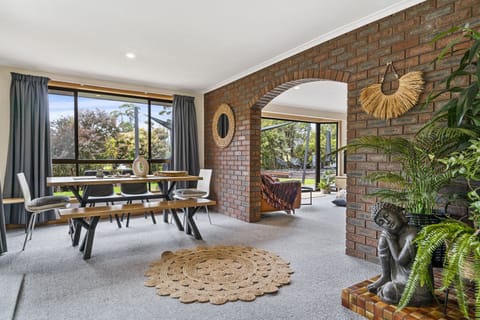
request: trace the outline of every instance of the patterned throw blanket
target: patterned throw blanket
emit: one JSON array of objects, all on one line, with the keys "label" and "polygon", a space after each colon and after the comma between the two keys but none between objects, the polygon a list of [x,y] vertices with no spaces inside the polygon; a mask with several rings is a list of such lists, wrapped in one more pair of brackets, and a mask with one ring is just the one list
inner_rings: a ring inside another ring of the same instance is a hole
[{"label": "patterned throw blanket", "polygon": [[301,187],[301,181],[286,181],[280,182],[270,176],[266,174],[261,174],[261,190],[262,198],[270,205],[277,209],[282,210],[286,210],[294,212],[293,206],[296,198]]}]

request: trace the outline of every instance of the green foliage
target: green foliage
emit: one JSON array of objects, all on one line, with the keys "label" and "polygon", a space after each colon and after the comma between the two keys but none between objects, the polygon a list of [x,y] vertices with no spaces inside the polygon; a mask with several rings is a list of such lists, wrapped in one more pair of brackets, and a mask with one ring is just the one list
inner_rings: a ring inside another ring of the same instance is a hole
[{"label": "green foliage", "polygon": [[79,159],[107,159],[107,142],[110,137],[115,137],[119,131],[114,117],[111,117],[110,114],[97,108],[96,110],[83,110],[79,112],[79,128],[78,137]]},{"label": "green foliage", "polygon": [[[470,190],[468,196],[470,211],[470,217],[473,221],[473,228],[462,221],[448,219],[437,224],[424,227],[415,240],[418,247],[416,257],[406,287],[399,304],[400,309],[406,306],[415,291],[416,286],[424,284],[431,285],[430,270],[431,257],[436,248],[445,243],[447,248],[443,271],[443,288],[455,286],[459,308],[465,317],[469,319],[465,281],[466,275],[465,270],[467,266],[472,266],[473,278],[468,274],[468,280],[472,280],[475,286],[475,318],[480,320],[480,199],[478,183],[480,179],[480,138],[469,140],[469,145],[449,154],[445,154],[443,159],[438,159],[437,163],[440,163],[446,167],[441,171],[456,176],[464,177]],[[480,34],[467,27],[462,28],[456,27],[436,37],[435,41],[460,30],[462,34],[444,48],[436,61],[441,60],[450,50],[454,54],[462,54],[458,65],[445,80],[445,89],[429,96],[426,105],[442,96],[450,95],[451,99],[447,101],[431,121],[420,132],[428,131],[438,123],[447,122],[449,128],[461,128],[457,131],[478,137],[480,130],[480,94],[479,89],[480,67],[478,63],[480,55]],[[455,46],[462,41],[469,41],[471,45],[465,49],[461,46],[459,50],[455,50]]]},{"label": "green foliage", "polygon": [[61,158],[74,159],[74,121],[73,117],[62,117],[58,119],[51,122],[50,134],[51,138],[51,143],[52,149],[51,151],[53,158]]},{"label": "green foliage", "polygon": [[330,170],[326,170],[320,178],[318,185],[318,188],[322,190],[330,190],[330,186],[334,183],[335,179],[335,172]]},{"label": "green foliage", "polygon": [[392,161],[400,163],[401,167],[401,172],[372,172],[365,177],[368,181],[387,183],[392,188],[381,188],[369,194],[378,197],[383,201],[387,201],[403,207],[408,211],[413,213],[430,214],[437,204],[440,190],[448,184],[454,176],[454,172],[445,170],[446,165],[438,160],[454,151],[465,138],[464,132],[454,129],[433,127],[429,129],[421,131],[411,140],[401,137],[375,136],[366,136],[355,139],[347,145],[347,149],[354,151],[361,149],[372,149],[390,156]]},{"label": "green foliage", "polygon": [[[444,80],[445,84],[445,88],[428,96],[426,103],[427,106],[433,101],[447,94],[451,94],[452,98],[440,109],[432,120],[428,125],[447,120],[448,127],[457,127],[469,129],[478,134],[480,133],[480,93],[479,89],[480,69],[479,59],[480,55],[480,33],[468,27],[455,27],[439,35],[432,41],[436,41],[456,33],[460,32],[459,36],[445,47],[435,61],[440,61],[450,52],[455,55],[462,54],[458,65]],[[470,40],[471,46],[466,49],[455,49],[456,44]],[[463,85],[466,81],[469,85]]]},{"label": "green foliage", "polygon": [[[79,159],[95,160],[100,159],[120,159],[133,160],[135,156],[134,119],[136,106],[132,104],[123,104],[116,110],[110,113],[100,109],[80,110],[78,115],[79,127],[78,139],[79,145]],[[75,159],[74,140],[74,120],[72,115],[65,115],[51,122],[51,133],[52,157],[56,159]],[[169,131],[164,127],[152,127],[151,148],[152,157],[156,159],[166,159],[170,157]],[[148,131],[141,126],[139,130],[140,154],[148,155]],[[54,175],[75,175],[74,169],[69,167],[54,166]],[[169,120],[164,123],[170,124]]]},{"label": "green foliage", "polygon": [[333,182],[335,180],[329,176],[325,176],[321,178],[320,179],[318,184],[318,188],[322,190],[328,190]]},{"label": "green foliage", "polygon": [[478,183],[480,180],[480,138],[470,140],[470,146],[461,152],[454,152],[447,158],[441,161],[447,165],[446,169],[454,173],[454,174],[464,176],[470,190],[467,195],[470,202],[470,217],[474,224],[475,228],[480,228],[480,196],[479,191],[480,187]]},{"label": "green foliage", "polygon": [[[262,119],[261,126],[262,126],[261,141],[261,169],[281,169],[295,167],[299,167],[303,165],[306,147],[305,142],[307,138],[307,133],[310,123],[268,119]],[[307,164],[307,168],[311,168],[315,165],[314,161],[315,149],[315,130],[312,126],[308,143]],[[334,125],[321,124],[320,147],[322,156],[325,157],[326,141],[326,131]],[[331,130],[331,149],[335,148],[337,139],[336,134],[336,130]],[[335,162],[335,155],[330,155],[331,161]]]},{"label": "green foliage", "polygon": [[[430,266],[433,253],[435,249],[440,247],[443,243],[447,243],[448,248],[447,253],[442,271],[443,277],[442,289],[448,288],[453,285],[457,293],[458,305],[464,316],[468,318],[468,307],[463,274],[463,270],[467,263],[467,257],[473,257],[473,271],[475,284],[480,286],[480,240],[477,232],[473,228],[462,222],[448,219],[440,223],[427,226],[418,234],[415,240],[417,247],[416,257],[412,267],[412,271],[409,278],[403,294],[398,306],[399,309],[405,308],[412,297],[416,287],[426,285],[432,288],[432,282],[430,270]],[[476,317],[480,317],[480,294],[477,289],[475,293],[476,298],[475,301]]]}]

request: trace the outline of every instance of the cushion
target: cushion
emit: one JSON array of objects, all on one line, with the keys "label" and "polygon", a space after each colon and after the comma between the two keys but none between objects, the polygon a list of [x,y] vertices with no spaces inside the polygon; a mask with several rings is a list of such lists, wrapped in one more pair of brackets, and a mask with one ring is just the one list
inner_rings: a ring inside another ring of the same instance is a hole
[{"label": "cushion", "polygon": [[346,199],[344,198],[337,198],[331,202],[335,204],[335,205],[345,207],[346,205]]},{"label": "cushion", "polygon": [[30,201],[27,205],[28,209],[34,211],[57,208],[65,207],[66,205],[70,203],[70,198],[67,196],[44,196],[46,197],[42,197],[36,198]]},{"label": "cushion", "polygon": [[337,192],[337,194],[336,199],[331,202],[338,206],[342,206],[345,207],[346,205],[346,189],[342,189]]},{"label": "cushion", "polygon": [[186,198],[199,198],[206,195],[208,193],[207,192],[196,189],[177,189],[176,191],[175,189],[174,195],[179,197]]}]

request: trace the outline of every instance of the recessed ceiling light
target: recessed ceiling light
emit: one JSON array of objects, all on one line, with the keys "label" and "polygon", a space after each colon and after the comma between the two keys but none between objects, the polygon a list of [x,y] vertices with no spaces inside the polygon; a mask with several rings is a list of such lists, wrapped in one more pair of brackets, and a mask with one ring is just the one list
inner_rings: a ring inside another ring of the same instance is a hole
[{"label": "recessed ceiling light", "polygon": [[130,59],[134,59],[136,57],[134,53],[128,53],[127,52],[126,57]]},{"label": "recessed ceiling light", "polygon": [[300,88],[300,86],[296,86],[295,85],[294,90],[299,90]]}]

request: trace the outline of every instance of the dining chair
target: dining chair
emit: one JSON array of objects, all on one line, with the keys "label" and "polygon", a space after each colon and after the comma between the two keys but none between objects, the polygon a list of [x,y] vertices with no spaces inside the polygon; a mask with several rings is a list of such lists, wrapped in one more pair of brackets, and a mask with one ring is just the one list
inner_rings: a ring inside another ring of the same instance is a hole
[{"label": "dining chair", "polygon": [[[200,169],[199,175],[203,179],[198,180],[196,188],[192,188],[176,189],[173,193],[173,197],[180,200],[200,198],[208,198],[210,191],[210,185],[212,173],[212,169]],[[207,214],[210,224],[212,224],[211,218],[209,214],[208,208],[206,205],[204,208]]]},{"label": "dining chair", "polygon": [[[121,195],[127,202],[127,204],[133,202],[133,200],[141,198],[141,202],[148,201],[150,199],[164,197],[160,194],[156,194],[149,191],[147,183],[137,183],[121,184],[120,187],[121,191]],[[119,169],[119,174],[126,175],[133,175],[134,173],[132,169],[126,168],[122,168],[124,169]],[[152,222],[156,224],[155,216],[153,210],[149,213],[151,214]],[[126,227],[129,227],[130,213],[128,213],[127,218]],[[147,219],[147,215],[145,211],[145,219]],[[122,222],[123,220],[123,214],[122,216]]]},{"label": "dining chair", "polygon": [[[100,185],[90,185],[84,189],[85,195],[89,206],[94,206],[98,202],[104,202],[107,204],[105,205],[114,204],[113,198],[117,197],[114,191],[114,184],[102,184]],[[97,170],[85,170],[84,173],[85,176],[97,176]],[[116,220],[118,228],[122,227],[119,216],[115,215]],[[110,172],[104,170],[103,173],[105,175],[110,175]],[[110,222],[112,222],[112,216],[110,216]],[[118,198],[120,201],[121,199],[119,196]]]},{"label": "dining chair", "polygon": [[[141,197],[140,201],[142,202],[146,201],[148,202],[150,198],[154,198],[156,194],[154,194],[148,190],[147,183],[125,183],[120,185],[121,193],[122,197],[127,201],[127,204],[134,202],[132,201]],[[156,224],[155,216],[153,211],[150,212],[153,224]],[[127,213],[127,218],[126,227],[129,227],[130,213]],[[145,218],[147,218],[146,211],[145,213]]]},{"label": "dining chair", "polygon": [[35,225],[37,214],[54,209],[68,208],[71,199],[67,196],[47,196],[39,197],[32,199],[31,197],[30,188],[24,173],[22,172],[17,174],[17,178],[23,195],[24,201],[24,205],[26,212],[26,234],[22,249],[23,252],[26,246],[27,240],[31,240],[33,232]]}]

